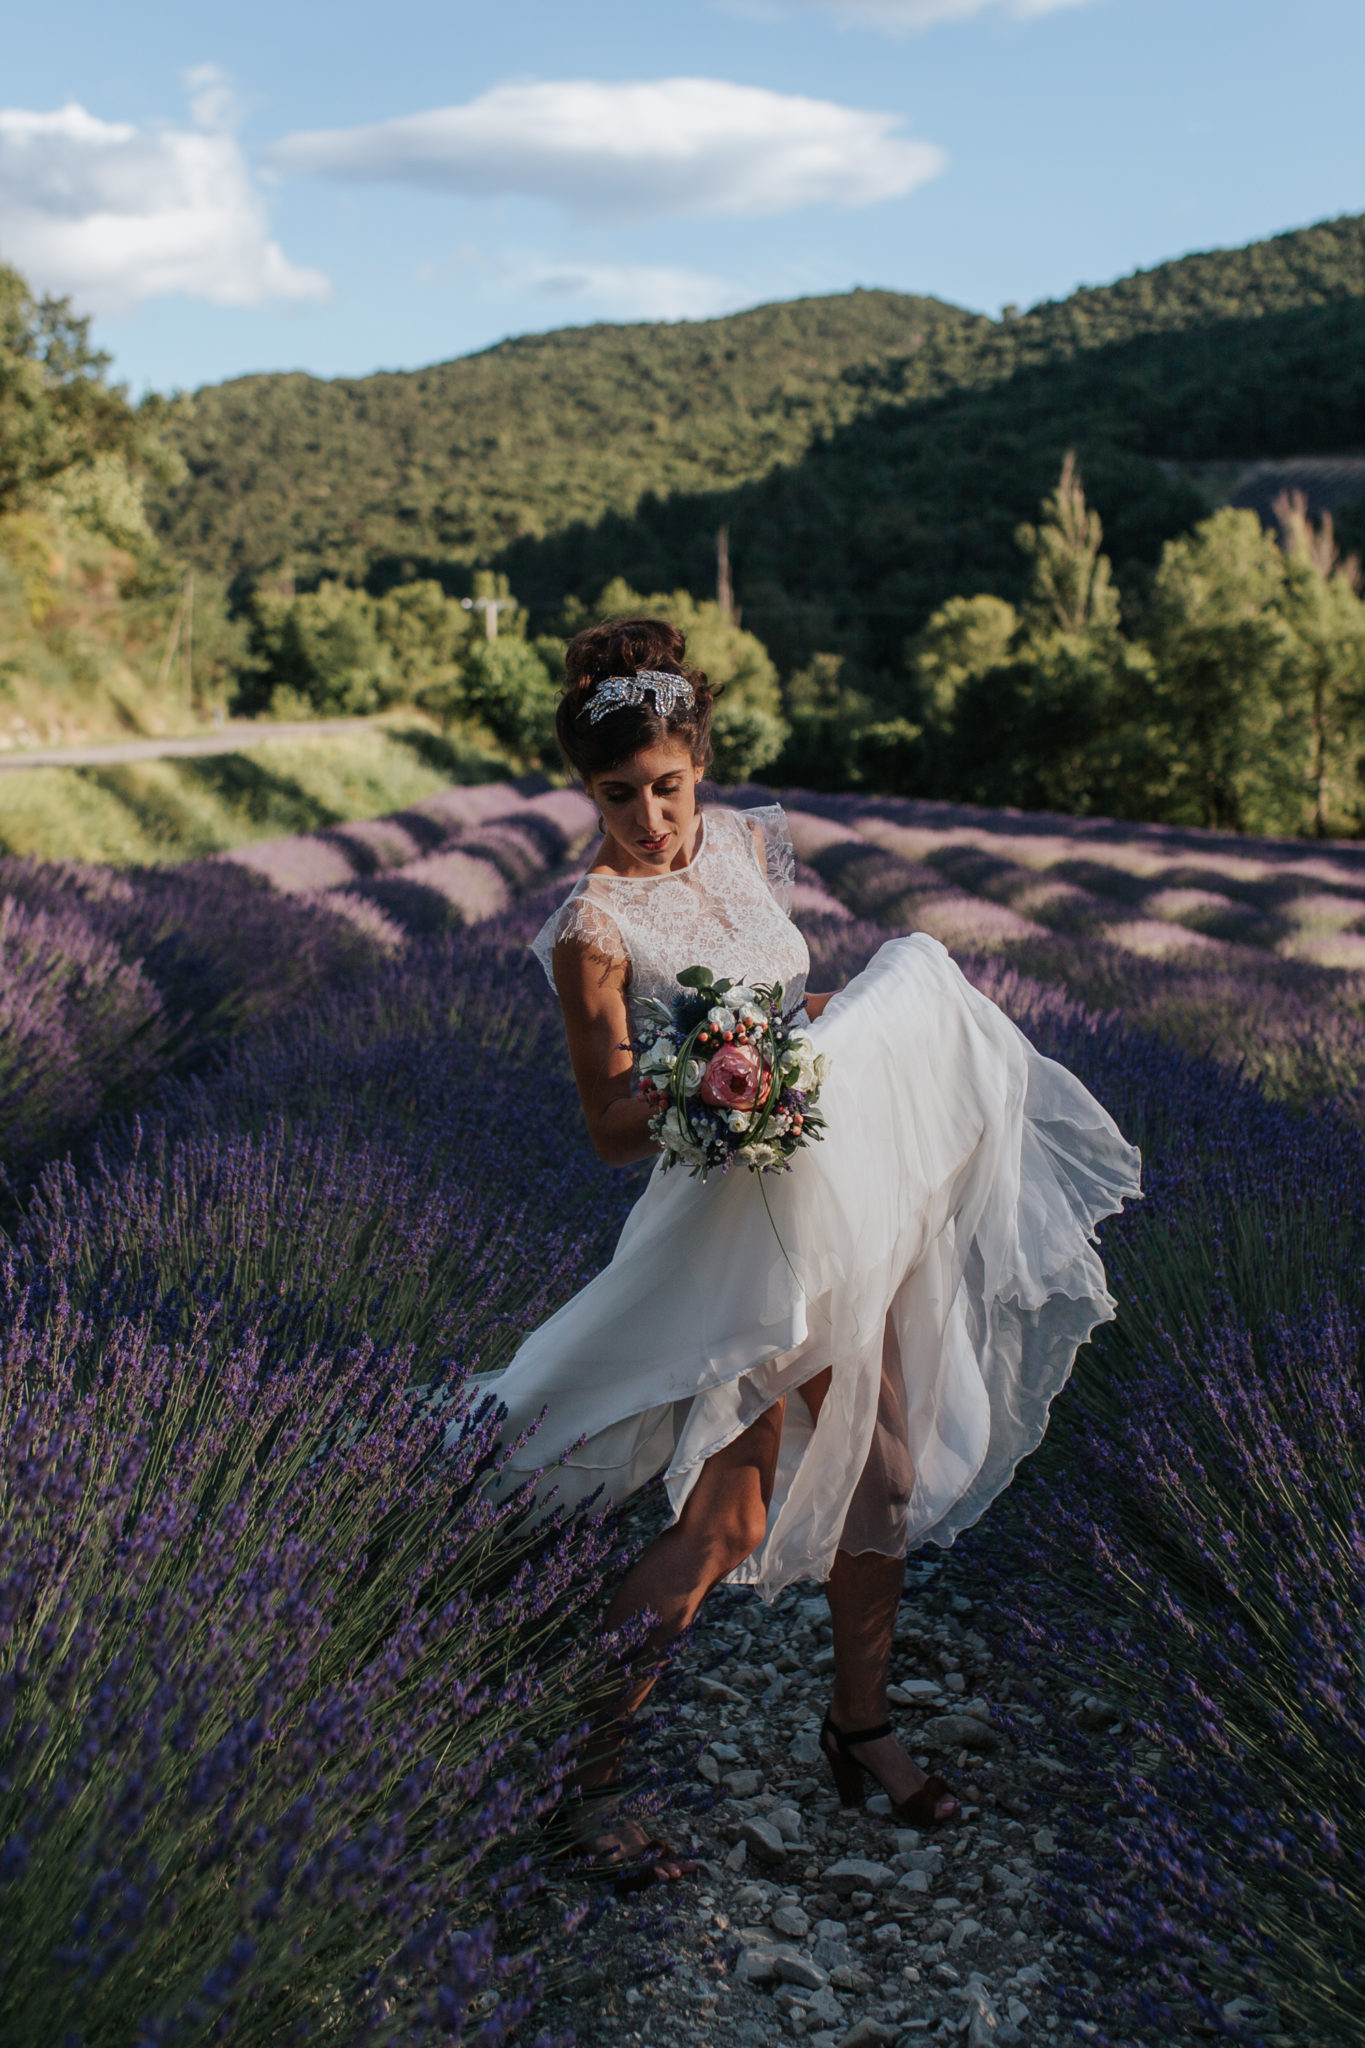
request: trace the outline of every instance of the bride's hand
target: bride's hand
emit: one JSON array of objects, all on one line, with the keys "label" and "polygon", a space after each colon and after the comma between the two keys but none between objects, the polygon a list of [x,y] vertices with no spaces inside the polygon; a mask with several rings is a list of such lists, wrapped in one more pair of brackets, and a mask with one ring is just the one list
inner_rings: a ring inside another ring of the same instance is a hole
[{"label": "bride's hand", "polygon": [[807,993],[804,998],[804,1006],[808,1016],[813,1021],[821,1015],[835,992],[829,992],[822,994],[813,994]]}]

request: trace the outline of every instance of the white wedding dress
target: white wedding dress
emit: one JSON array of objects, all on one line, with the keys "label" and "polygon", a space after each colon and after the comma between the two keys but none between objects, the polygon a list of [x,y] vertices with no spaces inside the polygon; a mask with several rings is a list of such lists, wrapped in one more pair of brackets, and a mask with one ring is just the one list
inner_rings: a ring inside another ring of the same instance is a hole
[{"label": "white wedding dress", "polygon": [[[1139,1155],[1070,1072],[1036,1052],[1004,1014],[967,982],[939,942],[923,934],[889,940],[809,1028],[830,1063],[820,1105],[829,1129],[784,1172],[759,1177],[740,1167],[704,1182],[658,1165],[626,1222],[610,1265],[525,1340],[509,1367],[486,1384],[507,1407],[509,1441],[547,1411],[544,1423],[513,1458],[509,1480],[543,1470],[542,1493],[572,1506],[601,1489],[602,1502],[618,1502],[661,1473],[676,1516],[707,1458],[827,1364],[833,1379],[816,1424],[800,1397],[786,1401],[777,1478],[764,1543],[731,1577],[770,1598],[795,1579],[827,1577],[838,1547],[895,1554],[928,1541],[946,1545],[981,1514],[1044,1434],[1050,1405],[1092,1329],[1115,1313],[1093,1237],[1095,1223],[1139,1191]],[[653,878],[585,875],[533,943],[548,974],[555,944],[576,938],[629,963],[629,999],[673,995],[678,970],[699,963],[733,979],[783,983],[790,1005],[804,995],[809,953],[789,914],[794,860],[780,807],[705,810],[691,864]]]}]

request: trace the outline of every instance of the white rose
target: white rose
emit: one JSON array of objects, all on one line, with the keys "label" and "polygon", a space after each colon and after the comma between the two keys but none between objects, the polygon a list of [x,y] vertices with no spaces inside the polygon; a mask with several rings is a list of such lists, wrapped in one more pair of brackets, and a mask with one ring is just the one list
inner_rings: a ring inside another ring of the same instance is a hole
[{"label": "white rose", "polygon": [[757,999],[755,990],[746,984],[738,984],[731,987],[726,994],[726,1001],[731,1008],[738,1011],[744,1008],[752,1008],[756,1003]]},{"label": "white rose", "polygon": [[640,1059],[640,1072],[647,1074],[665,1074],[671,1071],[676,1062],[676,1050],[670,1039],[661,1035]]},{"label": "white rose", "polygon": [[708,1025],[719,1032],[734,1031],[737,1023],[736,1016],[729,1007],[717,1006],[709,1010],[706,1021]]},{"label": "white rose", "polygon": [[661,1123],[660,1134],[663,1143],[669,1151],[689,1162],[701,1162],[704,1157],[703,1150],[695,1141],[677,1109],[669,1111]]},{"label": "white rose", "polygon": [[689,1058],[683,1071],[682,1082],[684,1093],[688,1095],[694,1095],[700,1087],[705,1071],[704,1062]]},{"label": "white rose", "polygon": [[749,1130],[752,1120],[750,1114],[744,1111],[731,1111],[727,1117],[728,1128],[733,1132],[741,1134]]},{"label": "white rose", "polygon": [[765,1013],[754,1004],[747,1002],[735,1007],[740,1024],[748,1031],[757,1032],[765,1027],[767,1020]]},{"label": "white rose", "polygon": [[812,1040],[804,1032],[792,1035],[784,1052],[782,1069],[787,1086],[806,1092],[817,1079],[820,1056],[816,1055]]}]

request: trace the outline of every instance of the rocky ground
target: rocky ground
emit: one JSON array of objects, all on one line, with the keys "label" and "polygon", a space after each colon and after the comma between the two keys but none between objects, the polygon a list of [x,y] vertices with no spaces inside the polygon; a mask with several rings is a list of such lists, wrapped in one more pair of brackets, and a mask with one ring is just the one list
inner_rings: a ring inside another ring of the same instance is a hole
[{"label": "rocky ground", "polygon": [[[947,1774],[965,1803],[962,1824],[925,1832],[898,1826],[875,1793],[865,1811],[840,1808],[816,1736],[829,1691],[832,1654],[826,1601],[815,1586],[794,1587],[772,1606],[724,1588],[710,1599],[671,1684],[676,1699],[657,1718],[691,1737],[699,1801],[675,1803],[660,1825],[699,1862],[695,1879],[669,1889],[666,1926],[638,1900],[613,1903],[591,1939],[598,1961],[540,2023],[571,2025],[584,2048],[712,2048],[803,2039],[816,2048],[853,2048],[964,2036],[969,2048],[1076,2036],[1075,2022],[1060,2022],[1050,1987],[1069,1969],[1065,1940],[1039,1897],[1040,1874],[1057,1848],[1052,1822],[1065,1799],[1067,1768],[1041,1741],[1026,1752],[997,1726],[998,1709],[1007,1707],[1016,1730],[1031,1720],[1018,1678],[994,1660],[972,1624],[973,1603],[940,1563],[912,1563],[893,1656],[893,1719],[919,1763]],[[1076,1700],[1075,1712],[1103,1719],[1103,1703]]]},{"label": "rocky ground", "polygon": [[[797,2038],[816,2048],[915,2048],[923,2041],[964,2040],[966,2048],[1127,2038],[1116,1965],[1106,1982],[1092,1972],[1044,1899],[1044,1877],[1068,1821],[1072,1768],[1049,1744],[1056,1708],[1093,1743],[1106,1744],[1114,1714],[1104,1701],[1058,1683],[1054,1700],[990,1650],[973,1623],[972,1578],[955,1553],[911,1561],[892,1662],[892,1720],[921,1765],[947,1775],[965,1804],[961,1824],[922,1832],[896,1825],[883,1796],[852,1812],[839,1806],[816,1739],[833,1668],[827,1605],[816,1586],[797,1586],[768,1608],[753,1595],[722,1588],[710,1598],[679,1662],[645,1747],[675,1757],[680,1732],[691,1789],[681,1786],[658,1825],[699,1864],[693,1880],[611,1903],[587,1936],[576,1977],[537,2015],[536,2026],[572,2032],[580,2048],[771,2048]],[[1169,2048],[1191,2048],[1225,2029],[1189,2008],[1162,2031]],[[1100,2023],[1060,2009],[1057,1986],[1089,1992]],[[1223,2006],[1224,2019],[1274,2026],[1274,2016],[1241,2000]],[[1305,2048],[1286,2035],[1268,2032],[1276,2048]],[[555,1885],[557,1903],[570,1902],[575,1887]]]}]

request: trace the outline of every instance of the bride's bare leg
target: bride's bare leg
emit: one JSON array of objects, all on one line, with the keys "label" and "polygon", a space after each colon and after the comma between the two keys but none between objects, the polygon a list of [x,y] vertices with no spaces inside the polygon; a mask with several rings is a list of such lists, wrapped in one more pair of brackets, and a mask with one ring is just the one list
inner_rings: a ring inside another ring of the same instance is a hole
[{"label": "bride's bare leg", "polygon": [[[886,1689],[895,1622],[904,1582],[905,1560],[871,1551],[839,1551],[825,1589],[833,1626],[835,1681],[830,1716],[835,1726],[846,1733],[883,1724],[889,1716]],[[915,1764],[893,1734],[857,1747],[857,1761],[871,1771],[895,1804],[912,1795],[925,1783],[925,1773]],[[817,1417],[832,1380],[828,1367],[800,1389],[813,1416]],[[950,1818],[957,1802],[944,1798],[935,1809],[943,1819]]]},{"label": "bride's bare leg", "polygon": [[[623,1721],[636,1712],[654,1686],[662,1653],[693,1620],[708,1591],[755,1550],[765,1534],[781,1435],[783,1404],[780,1400],[733,1442],[707,1460],[677,1522],[655,1540],[626,1575],[610,1603],[605,1625],[617,1629],[643,1611],[658,1617],[639,1650],[626,1684],[597,1723],[570,1786],[589,1793],[613,1781],[618,1767]],[[590,1838],[594,1856],[606,1867],[645,1860],[645,1875],[669,1880],[682,1874],[685,1866],[672,1850],[637,1822],[616,1817]]]},{"label": "bride's bare leg", "polygon": [[615,1711],[617,1716],[635,1711],[651,1691],[662,1652],[691,1624],[707,1592],[748,1557],[763,1539],[775,1476],[784,1405],[780,1400],[730,1444],[707,1460],[677,1522],[656,1538],[627,1574],[607,1608],[606,1626],[615,1629],[645,1610],[658,1618],[637,1654],[638,1665]]}]

